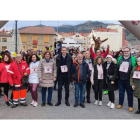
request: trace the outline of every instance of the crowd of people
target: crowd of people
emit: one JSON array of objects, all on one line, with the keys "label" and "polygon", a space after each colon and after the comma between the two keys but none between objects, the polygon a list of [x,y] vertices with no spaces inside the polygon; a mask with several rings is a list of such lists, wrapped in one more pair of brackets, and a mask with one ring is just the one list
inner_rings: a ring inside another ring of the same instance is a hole
[{"label": "crowd of people", "polygon": [[[69,100],[71,84],[75,94],[74,108],[79,105],[83,108],[85,108],[85,102],[89,103],[93,100],[90,96],[93,88],[95,100],[94,105],[102,106],[102,99],[103,93],[108,93],[108,102],[107,106],[112,109],[116,108],[115,107],[115,95],[114,91],[119,90],[119,104],[117,105],[117,109],[121,109],[123,107],[125,91],[126,91],[128,99],[128,109],[131,113],[133,110],[133,95],[138,99],[138,108],[135,114],[140,114],[140,91],[139,87],[140,83],[140,54],[131,53],[131,49],[127,47],[121,49],[116,52],[109,50],[110,46],[108,44],[106,50],[102,47],[101,49],[100,45],[107,39],[101,41],[100,38],[95,39],[95,37],[92,38],[96,43],[89,48],[82,51],[78,48],[70,47],[71,48],[62,47],[61,41],[55,41],[54,45],[47,46],[45,52],[39,50],[35,51],[31,50],[16,52],[16,56],[12,56],[9,51],[5,51],[1,52],[0,63],[0,96],[4,95],[5,103],[6,106],[11,106],[11,108],[16,108],[19,104],[22,106],[28,106],[26,100],[26,92],[30,90],[32,99],[31,105],[35,107],[38,106],[38,92],[42,92],[42,107],[46,105],[46,102],[49,106],[53,106],[52,99],[53,90],[58,91],[58,100],[55,106],[61,105],[62,95],[62,90],[65,90],[65,102],[66,106],[70,106]],[[9,90],[12,90],[11,95],[9,99]],[[46,92],[48,91],[47,102],[46,99]],[[41,91],[37,90],[40,85]],[[58,84],[58,89],[56,88]],[[3,95],[2,92],[4,88]]]}]

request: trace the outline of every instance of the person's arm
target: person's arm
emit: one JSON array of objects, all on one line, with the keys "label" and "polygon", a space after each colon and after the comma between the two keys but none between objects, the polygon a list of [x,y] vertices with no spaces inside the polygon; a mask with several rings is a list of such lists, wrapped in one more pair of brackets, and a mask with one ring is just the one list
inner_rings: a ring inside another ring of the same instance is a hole
[{"label": "person's arm", "polygon": [[111,79],[112,82],[113,80],[113,83],[116,79],[118,75],[118,69],[116,63],[113,68],[114,73]]},{"label": "person's arm", "polygon": [[106,57],[109,51],[109,47],[111,46],[107,45],[107,49],[105,53],[102,55],[104,59]]},{"label": "person's arm", "polygon": [[92,46],[94,45],[91,45],[90,50],[91,55],[93,59],[96,57],[95,53],[93,51]]},{"label": "person's arm", "polygon": [[42,79],[42,61],[40,61],[38,68],[38,75],[39,79]]},{"label": "person's arm", "polygon": [[95,35],[92,36],[94,41],[96,42],[96,40],[94,36]]},{"label": "person's arm", "polygon": [[122,50],[121,50],[116,54],[115,53],[114,58],[116,58],[117,59],[119,55]]},{"label": "person's arm", "polygon": [[92,67],[90,79],[92,85],[94,84],[94,80],[93,82],[94,76],[94,68]]},{"label": "person's arm", "polygon": [[27,73],[28,76],[30,73],[30,67],[29,69],[28,64],[26,64],[25,69],[26,67],[24,74]]},{"label": "person's arm", "polygon": [[134,67],[131,72],[130,79],[130,85],[131,87],[134,86],[133,78],[131,77],[133,77],[134,69]]},{"label": "person's arm", "polygon": [[9,84],[9,85],[13,86],[13,82],[12,75],[14,74],[13,70],[12,65],[11,65],[8,70],[7,73]]},{"label": "person's arm", "polygon": [[105,39],[100,42],[104,42],[108,40],[108,38]]}]

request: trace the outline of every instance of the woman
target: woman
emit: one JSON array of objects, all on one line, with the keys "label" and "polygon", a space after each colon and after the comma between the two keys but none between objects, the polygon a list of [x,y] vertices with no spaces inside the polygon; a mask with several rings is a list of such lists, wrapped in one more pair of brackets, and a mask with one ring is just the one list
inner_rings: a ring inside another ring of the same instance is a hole
[{"label": "woman", "polygon": [[137,66],[134,67],[131,73],[130,80],[130,84],[133,90],[134,96],[135,97],[138,99],[138,110],[134,113],[136,114],[140,114],[140,87],[139,89],[140,85],[140,57],[138,58],[137,59]]},{"label": "woman", "polygon": [[112,109],[116,108],[115,107],[114,101],[115,99],[114,91],[118,89],[118,82],[117,78],[118,72],[117,67],[117,63],[116,59],[114,59],[111,55],[107,55],[106,59],[108,60],[105,62],[106,71],[105,75],[106,83],[106,88],[108,91],[109,101],[110,102],[106,105]]},{"label": "woman", "polygon": [[41,56],[40,51],[37,51],[37,55],[40,59],[41,62],[42,59],[42,54]]},{"label": "woman", "polygon": [[10,67],[13,61],[12,60],[11,56],[7,53],[6,53],[2,55],[2,63],[0,63],[0,81],[1,85],[4,89],[5,104],[6,106],[10,106],[8,99],[9,85],[8,75],[7,72],[9,71],[9,67]]},{"label": "woman", "polygon": [[95,63],[94,68],[93,81],[92,85],[94,85],[95,97],[95,103],[93,104],[97,105],[99,101],[99,106],[103,105],[102,104],[102,93],[103,87],[105,83],[105,67],[103,59],[101,56],[97,56],[94,61],[94,65]]},{"label": "woman", "polygon": [[32,104],[34,108],[35,107],[38,105],[37,101],[38,97],[37,90],[39,83],[38,73],[37,72],[40,61],[40,59],[36,54],[32,54],[29,58],[28,64],[30,69],[29,80],[30,91],[31,93],[32,99],[31,106]]},{"label": "woman", "polygon": [[39,82],[40,80],[40,85],[42,88],[42,106],[45,106],[46,102],[46,91],[48,88],[48,95],[47,104],[51,106],[53,106],[53,104],[51,102],[52,98],[52,94],[54,85],[54,81],[56,80],[56,64],[54,60],[52,59],[51,54],[49,51],[46,51],[44,54],[44,58],[39,64],[38,70]]},{"label": "woman", "polygon": [[23,53],[22,60],[27,62],[28,60],[28,55],[24,54]]}]

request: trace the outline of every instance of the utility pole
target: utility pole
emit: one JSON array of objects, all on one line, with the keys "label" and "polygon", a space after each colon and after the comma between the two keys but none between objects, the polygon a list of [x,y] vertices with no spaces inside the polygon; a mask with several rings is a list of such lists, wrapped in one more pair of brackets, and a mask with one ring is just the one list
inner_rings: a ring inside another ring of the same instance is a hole
[{"label": "utility pole", "polygon": [[15,52],[17,52],[17,20],[15,20]]}]

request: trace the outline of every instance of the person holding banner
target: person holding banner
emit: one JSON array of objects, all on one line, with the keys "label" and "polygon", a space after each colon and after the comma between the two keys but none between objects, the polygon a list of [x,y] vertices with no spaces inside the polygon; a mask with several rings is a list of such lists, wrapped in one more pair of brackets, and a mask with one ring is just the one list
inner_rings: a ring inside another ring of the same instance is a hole
[{"label": "person holding banner", "polygon": [[56,64],[54,60],[52,59],[51,54],[49,51],[46,51],[44,54],[44,59],[41,60],[43,61],[40,61],[38,69],[38,74],[40,85],[42,88],[42,105],[41,105],[42,107],[45,106],[46,102],[46,92],[48,88],[48,94],[47,103],[49,106],[53,106],[52,101],[51,103],[52,99],[52,95],[53,91],[54,83],[56,79]]},{"label": "person holding banner", "polygon": [[30,88],[31,96],[32,96],[32,100],[31,105],[33,105],[35,107],[38,105],[37,100],[38,96],[37,92],[37,88],[39,84],[38,72],[37,74],[37,72],[40,61],[39,62],[40,59],[37,54],[33,54],[29,57],[28,64],[30,69],[29,80],[28,78]]},{"label": "person holding banner", "polygon": [[118,60],[117,64],[119,72],[118,73],[118,77],[119,81],[118,79],[119,91],[119,106],[118,104],[117,109],[121,109],[123,105],[124,101],[124,97],[125,91],[126,89],[128,100],[128,107],[129,107],[128,109],[131,113],[133,110],[133,93],[132,89],[130,85],[130,76],[132,69],[132,68],[136,66],[136,59],[135,57],[130,55],[130,49],[126,47],[123,51],[124,53],[124,55],[119,57]]},{"label": "person holding banner", "polygon": [[137,59],[137,66],[133,68],[133,69],[131,73],[130,80],[130,84],[133,90],[134,96],[135,97],[138,99],[138,110],[134,113],[136,114],[140,114],[140,87],[139,89],[140,83],[140,57],[138,58]]}]

